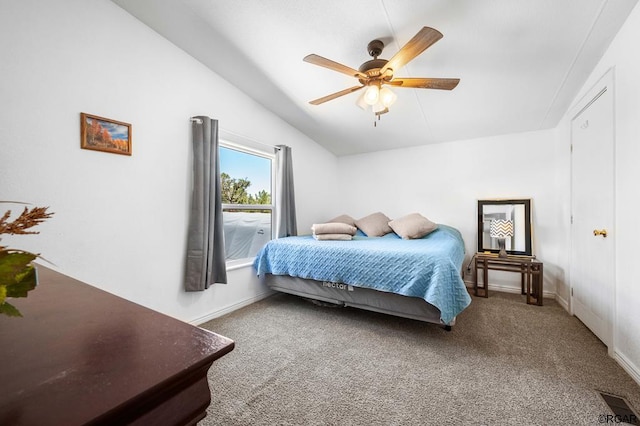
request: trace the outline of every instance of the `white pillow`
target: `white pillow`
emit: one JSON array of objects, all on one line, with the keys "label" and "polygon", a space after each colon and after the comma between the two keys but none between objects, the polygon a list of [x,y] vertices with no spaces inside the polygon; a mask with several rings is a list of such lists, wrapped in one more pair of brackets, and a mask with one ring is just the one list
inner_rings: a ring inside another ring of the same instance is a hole
[{"label": "white pillow", "polygon": [[418,213],[412,213],[397,219],[393,220],[388,223],[391,229],[403,239],[418,239],[427,235],[437,229],[438,225]]}]

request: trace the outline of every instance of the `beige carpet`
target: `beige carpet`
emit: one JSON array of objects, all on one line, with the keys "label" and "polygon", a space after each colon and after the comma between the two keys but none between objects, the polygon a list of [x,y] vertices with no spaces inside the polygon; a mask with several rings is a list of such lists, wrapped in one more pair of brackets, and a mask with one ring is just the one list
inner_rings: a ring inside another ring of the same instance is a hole
[{"label": "beige carpet", "polygon": [[543,307],[525,305],[524,296],[493,292],[488,299],[474,297],[471,306],[460,314],[452,331],[447,333],[441,326],[355,309],[319,307],[294,296],[279,294],[207,323],[203,327],[236,340],[235,350],[214,363],[208,375],[213,398],[206,417],[200,425],[500,425],[601,425],[601,415],[612,414],[595,390],[625,397],[637,411],[640,406],[640,388],[616,362],[607,356],[606,347],[578,320],[553,301],[546,299]]}]

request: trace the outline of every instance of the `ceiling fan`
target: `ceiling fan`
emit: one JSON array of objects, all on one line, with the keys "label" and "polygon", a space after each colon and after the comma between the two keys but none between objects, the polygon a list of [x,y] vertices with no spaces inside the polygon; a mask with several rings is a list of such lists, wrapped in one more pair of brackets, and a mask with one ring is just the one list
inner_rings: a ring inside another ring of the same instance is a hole
[{"label": "ceiling fan", "polygon": [[397,96],[384,85],[408,88],[451,90],[457,86],[460,80],[456,78],[409,78],[395,77],[394,73],[425,50],[443,37],[442,33],[430,27],[424,27],[389,60],[377,59],[384,47],[384,43],[379,40],[372,40],[366,48],[373,59],[363,63],[357,70],[315,54],[307,55],[303,60],[309,63],[330,69],[357,78],[360,84],[320,98],[310,101],[311,105],[317,105],[357,91],[366,87],[366,90],[356,103],[365,109],[370,106],[377,117],[389,111],[389,107],[395,100]]}]

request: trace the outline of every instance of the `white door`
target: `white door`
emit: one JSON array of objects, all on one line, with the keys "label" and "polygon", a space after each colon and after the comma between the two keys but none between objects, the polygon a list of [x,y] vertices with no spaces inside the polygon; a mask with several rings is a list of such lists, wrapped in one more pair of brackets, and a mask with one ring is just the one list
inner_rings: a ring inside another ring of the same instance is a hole
[{"label": "white door", "polygon": [[571,122],[572,155],[572,190],[571,211],[572,215],[570,280],[571,284],[571,312],[576,316],[601,340],[611,349],[613,331],[612,318],[615,271],[614,264],[614,127],[612,77],[610,73],[585,97],[580,109]]}]

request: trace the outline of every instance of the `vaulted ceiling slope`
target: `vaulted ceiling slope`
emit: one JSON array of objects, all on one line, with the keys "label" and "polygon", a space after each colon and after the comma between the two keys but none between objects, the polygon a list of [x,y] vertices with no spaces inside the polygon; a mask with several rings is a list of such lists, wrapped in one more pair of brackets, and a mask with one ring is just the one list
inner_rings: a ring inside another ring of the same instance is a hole
[{"label": "vaulted ceiling slope", "polygon": [[[112,0],[117,4],[220,75],[296,128],[339,156],[434,143],[554,128],[638,0],[286,0],[170,0]],[[460,83],[453,91],[421,89],[393,88],[399,99],[374,127],[374,113],[364,111],[355,105],[359,91],[316,106],[310,105],[309,101],[359,84],[353,77],[303,62],[303,56],[313,53],[356,69],[370,58],[365,47],[374,38],[386,43],[381,58],[389,59],[425,25],[438,30],[445,36],[396,73],[404,77],[460,78]]]}]

